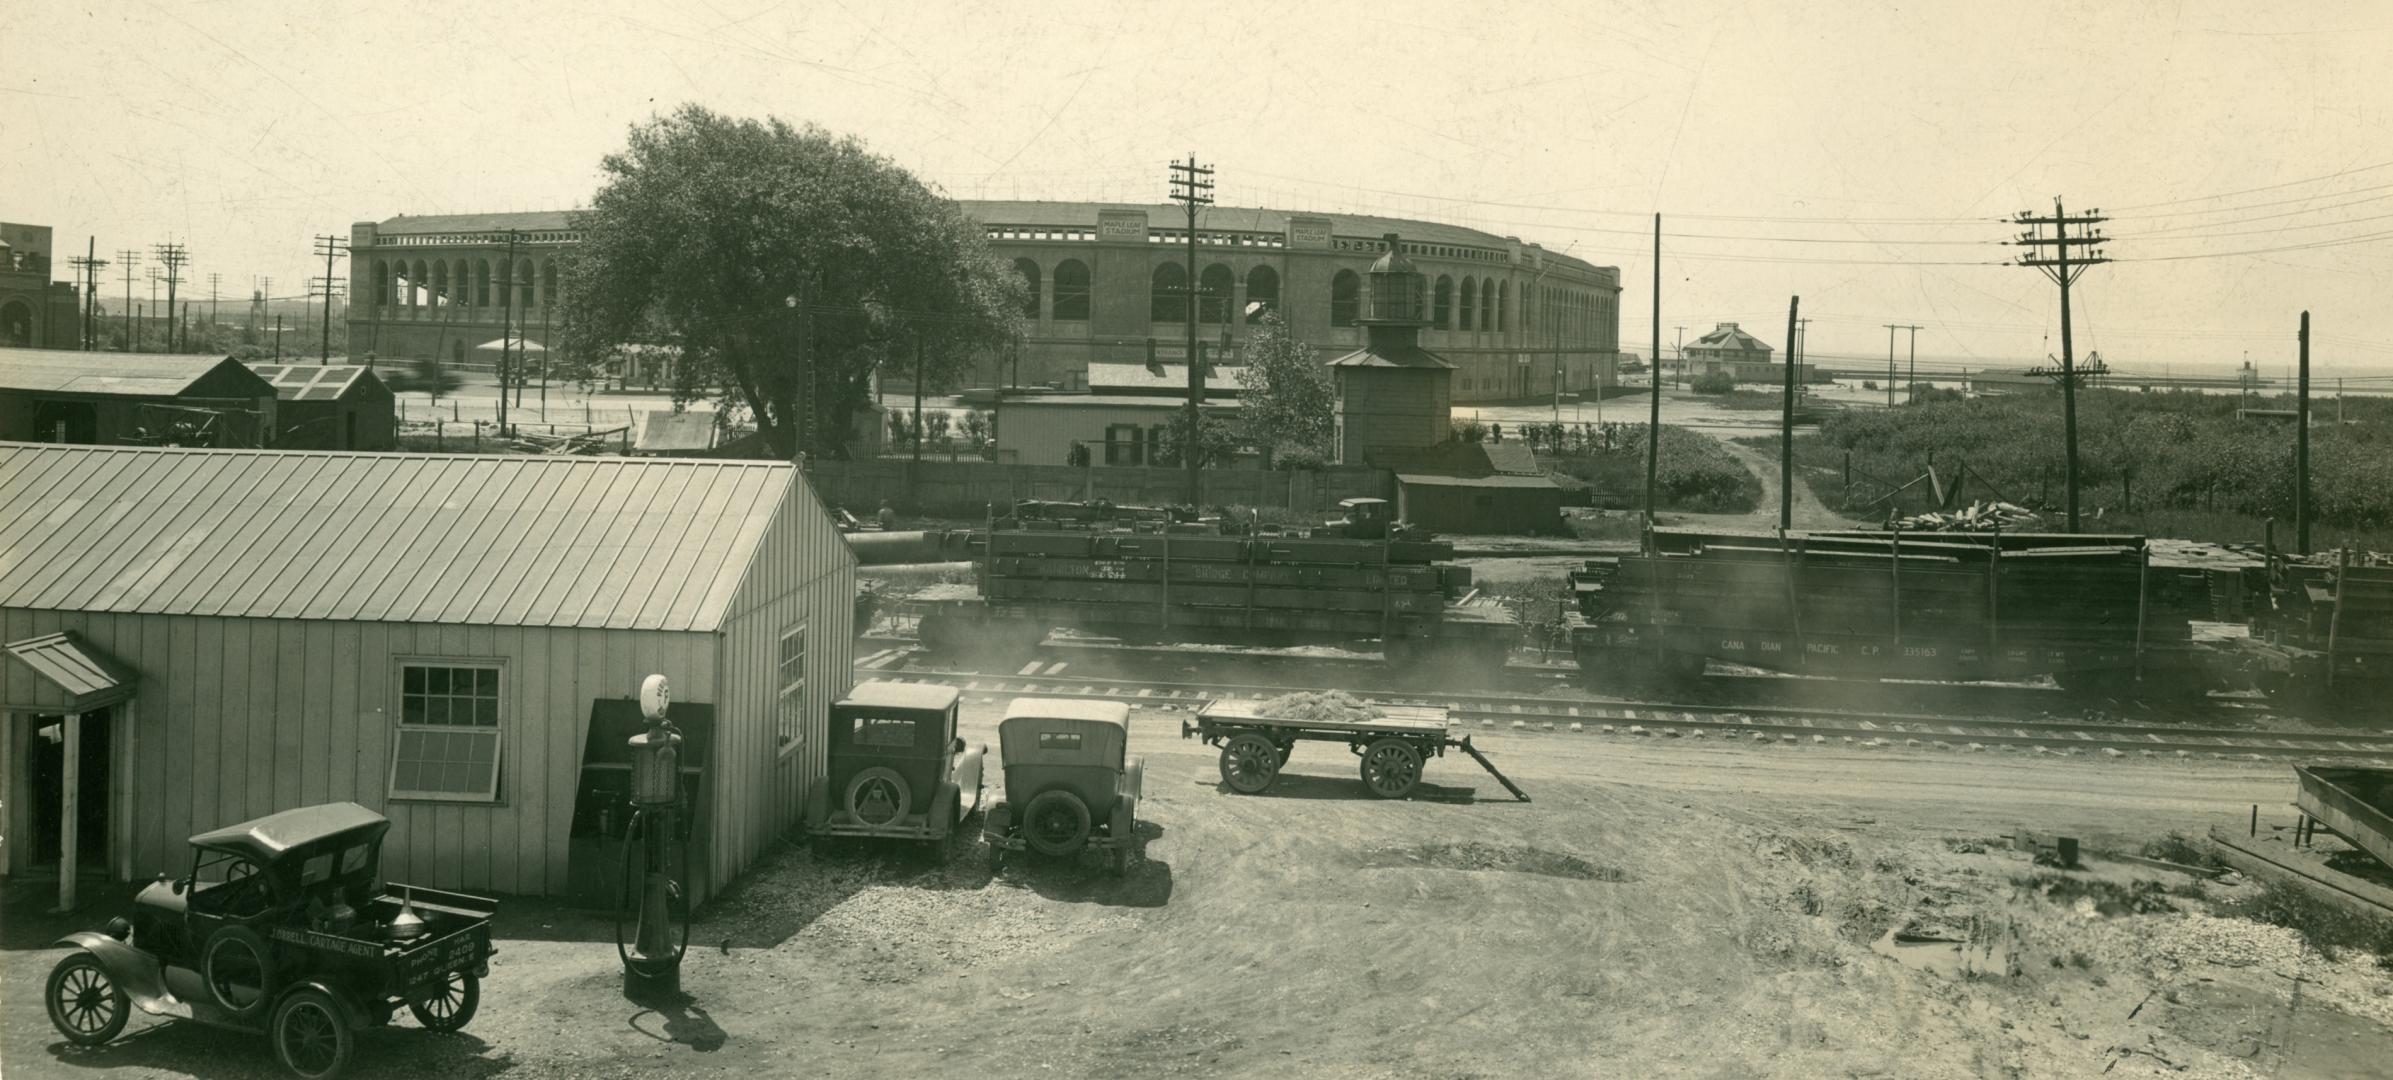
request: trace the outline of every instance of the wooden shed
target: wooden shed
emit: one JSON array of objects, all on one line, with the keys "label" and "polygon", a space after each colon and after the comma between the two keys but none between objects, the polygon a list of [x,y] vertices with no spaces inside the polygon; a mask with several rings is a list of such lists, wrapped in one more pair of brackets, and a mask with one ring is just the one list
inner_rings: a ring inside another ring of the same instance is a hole
[{"label": "wooden shed", "polygon": [[8,874],[54,872],[67,849],[121,881],[177,868],[190,834],[300,805],[351,799],[391,818],[384,871],[393,880],[508,894],[605,894],[623,826],[624,739],[637,724],[636,686],[650,672],[671,678],[694,801],[693,886],[703,898],[798,822],[807,786],[823,777],[826,707],[849,687],[855,560],[798,471],[789,463],[83,447],[0,442],[0,503],[19,509],[0,524],[0,800]]},{"label": "wooden shed", "polygon": [[261,445],[274,429],[277,399],[274,388],[239,362],[224,357],[0,348],[0,439],[100,445],[186,445],[252,447]]},{"label": "wooden shed", "polygon": [[350,364],[274,363],[251,362],[247,366],[276,389],[278,404],[274,447],[287,449],[388,450],[397,447],[395,396],[370,367]]}]

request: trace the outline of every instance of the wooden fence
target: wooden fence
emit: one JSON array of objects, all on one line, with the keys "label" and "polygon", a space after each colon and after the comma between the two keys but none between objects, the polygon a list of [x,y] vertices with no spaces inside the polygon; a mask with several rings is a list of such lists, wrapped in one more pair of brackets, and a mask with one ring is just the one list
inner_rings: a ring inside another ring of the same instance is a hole
[{"label": "wooden fence", "polygon": [[[1106,466],[1059,466],[879,459],[860,461],[809,461],[807,478],[825,503],[866,517],[886,498],[908,513],[963,517],[978,516],[993,504],[1001,508],[1022,499],[1071,500],[1104,499],[1127,505],[1165,505],[1185,502],[1187,475],[1184,470]],[[1342,499],[1362,497],[1393,498],[1392,474],[1380,469],[1346,468],[1323,470],[1207,470],[1200,472],[1201,504],[1272,508],[1307,514],[1333,511]]]}]

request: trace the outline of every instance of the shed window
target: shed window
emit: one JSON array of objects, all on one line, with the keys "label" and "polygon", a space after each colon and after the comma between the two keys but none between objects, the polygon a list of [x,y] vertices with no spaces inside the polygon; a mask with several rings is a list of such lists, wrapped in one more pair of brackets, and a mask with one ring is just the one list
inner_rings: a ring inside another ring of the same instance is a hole
[{"label": "shed window", "polygon": [[804,623],[782,633],[779,639],[777,667],[777,746],[784,751],[802,742],[806,715],[805,679],[805,657],[808,628]]},{"label": "shed window", "polygon": [[390,798],[493,802],[497,796],[502,738],[501,669],[494,665],[401,665],[401,707],[389,785]]}]

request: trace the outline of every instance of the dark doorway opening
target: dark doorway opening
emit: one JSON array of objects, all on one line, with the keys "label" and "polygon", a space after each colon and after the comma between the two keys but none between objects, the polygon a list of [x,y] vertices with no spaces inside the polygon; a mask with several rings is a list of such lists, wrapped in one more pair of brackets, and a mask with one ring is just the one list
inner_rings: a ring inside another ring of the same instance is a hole
[{"label": "dark doorway opening", "polygon": [[34,409],[34,439],[38,441],[83,445],[97,443],[97,415],[95,403],[81,401],[37,400]]},{"label": "dark doorway opening", "polygon": [[[65,776],[65,716],[52,714],[32,716],[33,729],[28,747],[31,798],[34,823],[31,866],[39,870],[57,871],[61,857],[61,833]],[[104,708],[81,715],[78,814],[78,864],[84,868],[106,869],[110,839],[109,810],[113,802],[110,736],[113,725],[110,711]]]}]

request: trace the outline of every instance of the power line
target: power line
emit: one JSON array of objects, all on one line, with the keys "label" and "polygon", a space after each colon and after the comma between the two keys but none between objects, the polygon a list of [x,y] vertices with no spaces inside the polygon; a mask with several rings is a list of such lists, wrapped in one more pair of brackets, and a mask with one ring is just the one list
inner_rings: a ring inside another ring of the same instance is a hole
[{"label": "power line", "polygon": [[2119,210],[2139,210],[2226,198],[2316,183],[2355,174],[2393,168],[2393,162],[2382,162],[2375,164],[2357,167],[2319,176],[2230,192],[2149,203],[2120,206]]}]

